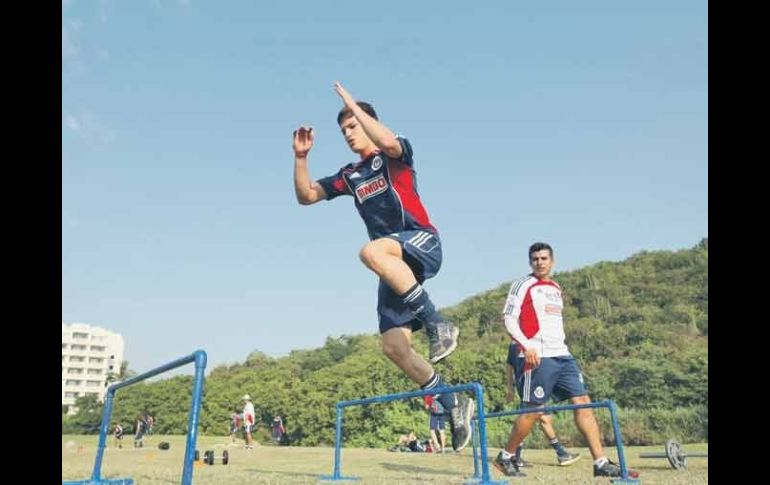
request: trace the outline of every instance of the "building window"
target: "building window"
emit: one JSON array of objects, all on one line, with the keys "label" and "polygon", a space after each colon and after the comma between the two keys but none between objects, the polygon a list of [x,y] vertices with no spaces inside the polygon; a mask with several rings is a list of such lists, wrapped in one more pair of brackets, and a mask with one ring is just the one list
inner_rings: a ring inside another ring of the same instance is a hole
[{"label": "building window", "polygon": [[101,375],[102,373],[102,369],[88,369],[87,372],[87,374],[92,375]]},{"label": "building window", "polygon": [[85,392],[85,395],[88,396],[98,396],[99,393],[95,392]]},{"label": "building window", "polygon": [[102,383],[99,381],[93,381],[89,380],[87,381],[86,382],[86,386],[89,387],[95,387],[100,385]]},{"label": "building window", "polygon": [[79,386],[81,385],[81,381],[79,380],[67,380],[65,383],[65,385],[70,386]]},{"label": "building window", "polygon": [[79,394],[78,392],[65,392],[65,397],[68,398],[77,398]]},{"label": "building window", "polygon": [[66,343],[62,343],[62,349],[66,349],[67,348],[67,344]]},{"label": "building window", "polygon": [[86,348],[86,346],[85,345],[75,344],[71,344],[70,348],[72,349],[70,350],[85,350]]},{"label": "building window", "polygon": [[91,345],[90,350],[93,351],[102,352],[106,349],[105,348],[104,346],[99,346]]},{"label": "building window", "polygon": [[88,335],[87,333],[79,332],[73,332],[73,334],[72,335],[74,339],[88,339]]},{"label": "building window", "polygon": [[83,369],[81,368],[69,368],[67,372],[69,374],[81,374],[83,373]]},{"label": "building window", "polygon": [[70,356],[69,359],[70,362],[83,362],[85,361],[85,357],[79,356]]},{"label": "building window", "polygon": [[88,363],[101,363],[105,360],[102,358],[94,357],[90,357],[88,361],[90,362]]}]

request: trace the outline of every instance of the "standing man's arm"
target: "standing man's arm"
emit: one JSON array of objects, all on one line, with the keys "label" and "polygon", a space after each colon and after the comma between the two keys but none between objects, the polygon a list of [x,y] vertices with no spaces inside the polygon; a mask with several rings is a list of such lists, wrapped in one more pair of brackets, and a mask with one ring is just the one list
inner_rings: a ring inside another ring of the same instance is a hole
[{"label": "standing man's arm", "polygon": [[401,144],[396,137],[394,133],[383,124],[366,113],[358,106],[353,98],[342,86],[339,82],[335,82],[333,87],[342,100],[346,107],[350,109],[364,131],[374,144],[384,152],[389,157],[395,159],[400,159],[402,155],[403,151]]},{"label": "standing man's arm", "polygon": [[525,362],[531,366],[535,367],[539,366],[540,358],[536,348],[533,344],[531,340],[526,337],[520,327],[520,318],[522,305],[527,289],[514,283],[509,291],[503,313],[505,327],[509,334],[524,350],[525,358]]},{"label": "standing man's arm", "polygon": [[293,148],[295,156],[294,171],[294,176],[295,192],[298,202],[303,205],[309,205],[325,199],[327,194],[321,185],[311,179],[309,173],[307,165],[307,156],[313,144],[314,136],[312,131],[312,127],[306,127],[302,126],[293,132]]}]

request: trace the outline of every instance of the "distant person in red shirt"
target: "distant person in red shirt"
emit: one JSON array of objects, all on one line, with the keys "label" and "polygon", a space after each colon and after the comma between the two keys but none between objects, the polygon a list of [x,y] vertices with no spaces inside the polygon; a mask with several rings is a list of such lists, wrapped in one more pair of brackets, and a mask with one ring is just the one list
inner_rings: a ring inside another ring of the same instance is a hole
[{"label": "distant person in red shirt", "polygon": [[231,419],[230,424],[230,428],[229,428],[231,440],[234,443],[236,439],[236,435],[241,427],[241,415],[236,411],[231,414],[230,419]]},{"label": "distant person in red shirt", "polygon": [[425,407],[430,413],[430,418],[429,423],[432,448],[434,453],[444,453],[446,444],[446,436],[445,432],[446,418],[446,410],[439,400],[435,399],[433,395],[424,396]]}]

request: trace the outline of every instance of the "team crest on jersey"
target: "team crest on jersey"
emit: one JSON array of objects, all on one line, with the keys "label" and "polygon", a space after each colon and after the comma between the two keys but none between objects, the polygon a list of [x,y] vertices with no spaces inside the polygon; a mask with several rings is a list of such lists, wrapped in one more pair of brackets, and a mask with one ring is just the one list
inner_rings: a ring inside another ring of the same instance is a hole
[{"label": "team crest on jersey", "polygon": [[372,170],[379,170],[381,167],[383,162],[381,157],[378,155],[373,158],[371,168],[372,166]]},{"label": "team crest on jersey", "polygon": [[533,393],[536,398],[541,399],[544,397],[544,391],[542,387],[541,386],[537,386],[534,391]]},{"label": "team crest on jersey", "polygon": [[363,203],[367,199],[384,192],[388,189],[388,184],[384,176],[381,174],[373,179],[356,186],[355,191],[359,203]]}]

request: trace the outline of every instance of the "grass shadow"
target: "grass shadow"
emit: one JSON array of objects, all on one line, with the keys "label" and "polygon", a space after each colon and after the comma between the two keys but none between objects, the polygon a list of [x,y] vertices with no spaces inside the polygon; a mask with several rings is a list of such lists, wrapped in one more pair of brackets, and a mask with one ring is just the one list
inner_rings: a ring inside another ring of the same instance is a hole
[{"label": "grass shadow", "polygon": [[419,466],[392,463],[388,462],[381,462],[380,465],[384,468],[390,471],[433,474],[449,475],[456,476],[458,472],[454,471],[438,470],[434,468],[423,467]]},{"label": "grass shadow", "polygon": [[254,468],[247,468],[242,471],[251,472],[265,474],[272,474],[289,476],[296,477],[306,477],[317,478],[320,480],[321,475],[325,475],[330,473],[302,473],[290,471],[284,471],[270,470]]},{"label": "grass shadow", "polygon": [[[171,478],[165,478],[159,477],[155,475],[144,475],[137,475],[130,477],[133,478],[135,483],[144,483],[144,480],[150,481],[151,480],[155,482],[160,481],[175,484],[179,484],[181,476],[173,479]],[[127,477],[114,477],[111,479],[125,478]]]}]

